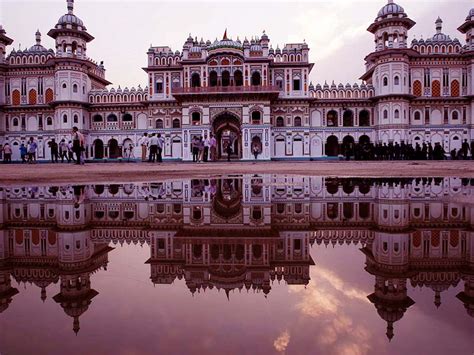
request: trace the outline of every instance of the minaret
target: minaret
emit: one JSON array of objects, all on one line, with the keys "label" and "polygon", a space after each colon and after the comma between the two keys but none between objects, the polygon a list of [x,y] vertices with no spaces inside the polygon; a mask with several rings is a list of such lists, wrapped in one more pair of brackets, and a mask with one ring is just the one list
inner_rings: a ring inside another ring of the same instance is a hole
[{"label": "minaret", "polygon": [[4,63],[6,59],[6,48],[7,46],[12,44],[13,42],[14,41],[10,38],[6,36],[6,32],[3,28],[1,24],[0,26],[0,64]]}]

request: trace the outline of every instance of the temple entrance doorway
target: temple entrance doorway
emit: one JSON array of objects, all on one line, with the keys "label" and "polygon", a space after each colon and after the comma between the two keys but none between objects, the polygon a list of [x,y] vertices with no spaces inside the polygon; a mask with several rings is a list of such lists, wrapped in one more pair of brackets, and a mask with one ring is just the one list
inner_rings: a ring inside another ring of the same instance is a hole
[{"label": "temple entrance doorway", "polygon": [[217,141],[217,153],[218,159],[227,159],[227,149],[230,145],[231,151],[231,159],[241,159],[242,155],[242,139],[240,123],[239,119],[235,116],[229,113],[225,112],[215,118],[213,124],[213,132]]}]

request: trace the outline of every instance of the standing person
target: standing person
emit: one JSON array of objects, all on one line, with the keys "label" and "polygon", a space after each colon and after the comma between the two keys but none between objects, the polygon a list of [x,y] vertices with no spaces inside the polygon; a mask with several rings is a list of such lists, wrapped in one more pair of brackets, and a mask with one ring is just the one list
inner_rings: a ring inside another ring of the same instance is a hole
[{"label": "standing person", "polygon": [[198,162],[199,160],[199,139],[195,136],[194,136],[192,141],[191,146],[193,158],[193,162]]},{"label": "standing person", "polygon": [[22,163],[26,163],[27,159],[26,161],[27,153],[27,147],[22,143],[19,149],[20,153],[20,155]]},{"label": "standing person", "polygon": [[52,163],[58,163],[58,157],[59,153],[58,149],[58,145],[54,138],[49,143],[49,145],[51,153],[51,157]]},{"label": "standing person", "polygon": [[68,150],[68,162],[75,161],[74,157],[73,146],[73,142],[71,141],[69,141],[67,146]]},{"label": "standing person", "polygon": [[200,136],[198,144],[199,153],[198,158],[198,162],[202,163],[203,162],[204,150],[204,141],[202,136]]},{"label": "standing person", "polygon": [[138,143],[141,147],[141,156],[142,162],[146,161],[148,145],[149,145],[149,139],[148,134],[149,133],[145,132],[142,137],[138,140]]},{"label": "standing person", "polygon": [[36,142],[34,141],[34,137],[30,137],[30,139],[28,142],[28,163],[33,164],[31,163],[36,163],[36,157],[37,147],[38,147]]},{"label": "standing person", "polygon": [[216,161],[217,159],[217,141],[214,135],[212,133],[210,136],[210,140],[209,144],[210,148],[211,161]]},{"label": "standing person", "polygon": [[157,161],[158,163],[162,163],[162,155],[165,141],[164,140],[164,139],[159,132],[157,136]]},{"label": "standing person", "polygon": [[255,158],[256,161],[258,158],[259,153],[260,155],[260,150],[258,146],[256,145],[254,145],[253,148],[253,154]]},{"label": "standing person", "polygon": [[227,161],[229,162],[231,161],[231,157],[232,151],[231,145],[232,144],[228,143],[225,150],[227,154]]},{"label": "standing person", "polygon": [[2,150],[3,152],[3,158],[5,163],[10,163],[11,161],[12,150],[9,144],[10,143],[5,143],[5,144]]},{"label": "standing person", "polygon": [[156,133],[152,133],[151,137],[149,139],[149,146],[150,150],[149,155],[149,162],[155,162],[156,157],[158,150],[158,139],[155,134]]},{"label": "standing person", "polygon": [[211,144],[210,140],[207,135],[205,135],[204,140],[204,151],[203,160],[204,162],[208,162],[209,158],[209,153]]},{"label": "standing person", "polygon": [[82,152],[84,151],[84,138],[83,134],[79,132],[79,130],[75,125],[72,130],[72,149],[76,156],[76,165],[79,165],[84,164],[82,156]]},{"label": "standing person", "polygon": [[428,144],[428,158],[429,160],[433,160],[433,147],[430,141]]},{"label": "standing person", "polygon": [[[466,138],[462,144],[462,149],[461,147],[463,159],[466,160],[468,159],[468,153],[470,150],[469,144],[467,140]],[[471,153],[472,155],[472,152]]]},{"label": "standing person", "polygon": [[69,163],[68,149],[68,145],[65,140],[66,139],[62,139],[59,144],[59,155],[61,159],[61,163],[63,163],[65,158]]}]

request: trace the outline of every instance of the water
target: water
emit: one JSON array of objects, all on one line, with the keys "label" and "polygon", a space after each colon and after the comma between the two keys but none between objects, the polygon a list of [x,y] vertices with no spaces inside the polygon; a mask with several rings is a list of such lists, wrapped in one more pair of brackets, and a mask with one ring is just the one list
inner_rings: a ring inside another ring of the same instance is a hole
[{"label": "water", "polygon": [[474,182],[466,179],[339,179],[261,175],[248,175],[220,179],[186,180],[147,184],[35,187],[3,187],[0,193],[0,354],[187,354],[220,353],[269,354],[276,353],[299,354],[471,354],[474,350]]}]

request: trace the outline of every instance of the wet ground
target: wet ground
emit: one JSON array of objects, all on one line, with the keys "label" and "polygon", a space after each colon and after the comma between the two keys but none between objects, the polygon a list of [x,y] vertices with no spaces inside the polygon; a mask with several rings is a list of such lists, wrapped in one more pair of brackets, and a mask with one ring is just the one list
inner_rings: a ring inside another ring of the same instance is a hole
[{"label": "wet ground", "polygon": [[437,178],[339,178],[266,174],[246,174],[239,176],[112,184],[1,186],[0,195],[0,354],[7,354],[250,354],[471,354],[474,348],[474,179],[453,177]]}]

